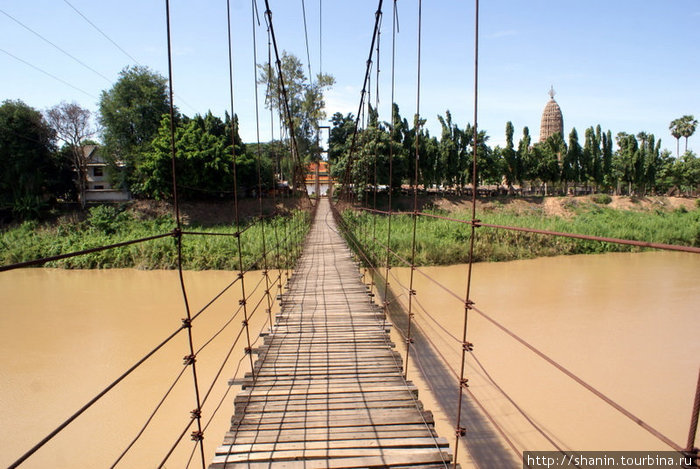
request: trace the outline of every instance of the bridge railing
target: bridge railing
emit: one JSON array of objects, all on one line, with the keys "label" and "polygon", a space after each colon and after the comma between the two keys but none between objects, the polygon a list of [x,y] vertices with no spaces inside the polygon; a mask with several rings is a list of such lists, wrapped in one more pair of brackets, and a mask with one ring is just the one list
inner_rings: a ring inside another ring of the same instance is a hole
[{"label": "bridge railing", "polygon": [[[512,329],[481,309],[470,299],[452,290],[415,264],[415,240],[412,254],[409,260],[392,247],[391,228],[391,217],[396,215],[411,216],[415,220],[421,217],[440,220],[469,226],[472,230],[471,238],[479,235],[475,228],[486,227],[497,230],[506,230],[530,233],[540,236],[555,236],[574,239],[696,254],[700,253],[700,248],[695,247],[552,231],[485,223],[475,218],[467,220],[418,211],[402,212],[357,206],[345,205],[345,217],[334,207],[336,216],[347,240],[364,266],[367,282],[383,296],[385,313],[389,314],[391,308],[398,306],[403,312],[404,328],[398,327],[398,332],[402,334],[407,346],[406,373],[410,356],[419,368],[423,368],[420,351],[413,347],[412,326],[422,332],[420,325],[416,323],[414,310],[420,310],[425,319],[438,328],[468,356],[525,420],[557,450],[566,451],[494,381],[477,357],[472,343],[446,329],[421,302],[413,285],[413,272],[418,273],[426,280],[461,304],[465,313],[464,331],[466,336],[468,314],[472,312],[480,316],[512,339],[622,415],[641,427],[672,450],[697,459],[695,439],[700,401],[700,374],[693,404],[688,440],[685,446],[677,443],[589,383],[526,339],[515,333]],[[461,391],[468,395],[513,451],[514,456],[519,460],[522,453],[495,418],[469,388],[468,381],[442,352],[427,332],[421,335],[454,377]],[[390,268],[393,266],[403,266],[411,270],[410,285],[405,285]],[[386,240],[380,240],[377,235],[377,217],[385,217],[389,225]],[[465,434],[459,417],[460,400],[455,426],[458,439]],[[360,220],[362,213],[372,215],[372,221]],[[472,252],[469,257],[471,275]],[[472,239],[467,238],[464,250]],[[382,264],[383,252],[387,261]],[[390,280],[396,287],[389,288]],[[462,360],[462,373],[466,363]]]},{"label": "bridge railing", "polygon": [[[275,293],[279,294],[288,278],[293,264],[301,253],[301,245],[309,226],[309,213],[296,210],[289,215],[274,218],[261,216],[254,218],[252,222],[232,233],[221,233],[202,231],[189,231],[177,228],[170,232],[144,238],[1,266],[0,273],[23,268],[41,266],[51,262],[113,249],[117,249],[170,237],[176,240],[173,247],[177,252],[180,277],[182,281],[182,243],[184,238],[203,236],[220,236],[239,241],[256,225],[271,232],[273,239],[254,260],[235,274],[235,278],[226,285],[205,305],[191,314],[186,303],[188,317],[179,321],[179,325],[132,365],[10,465],[10,469],[18,467],[69,426],[95,404],[113,391],[134,372],[143,366],[156,355],[168,344],[185,331],[190,332],[195,323],[236,284],[243,285],[246,274],[262,267],[262,276],[251,290],[243,294],[241,302],[214,334],[186,356],[183,367],[161,399],[157,402],[138,432],[110,467],[116,467],[151,424],[176,385],[180,381],[188,368],[193,368],[200,353],[204,350],[239,318],[245,306],[256,294],[261,297],[251,306],[212,381],[207,387],[196,409],[186,420],[183,431],[169,449],[159,467],[163,466],[195,422],[201,419],[204,405],[209,402],[214,384],[220,380],[220,375],[243,336],[244,331],[249,338],[248,323],[257,312],[264,310],[268,316],[256,335],[271,324]],[[193,456],[197,446],[202,447],[203,433],[216,414],[227,394],[228,389],[208,416],[207,422],[191,435],[195,443],[192,452]],[[240,246],[231,245],[231,256],[240,255]],[[251,355],[251,348],[257,340],[246,345],[244,358]],[[236,368],[233,378],[238,374],[243,358]],[[183,293],[186,299],[185,286],[183,282]],[[261,295],[259,289],[265,288]]]}]

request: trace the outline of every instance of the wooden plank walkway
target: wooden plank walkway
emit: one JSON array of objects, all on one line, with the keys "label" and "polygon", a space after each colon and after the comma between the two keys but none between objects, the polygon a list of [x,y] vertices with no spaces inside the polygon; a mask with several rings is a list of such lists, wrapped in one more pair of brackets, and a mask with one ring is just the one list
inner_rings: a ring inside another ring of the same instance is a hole
[{"label": "wooden plank walkway", "polygon": [[400,355],[394,351],[380,308],[374,304],[360,278],[358,269],[346,244],[339,234],[327,199],[321,199],[301,258],[282,300],[282,308],[272,332],[255,352],[260,356],[255,365],[255,381],[249,374],[243,382],[243,390],[235,399],[235,411],[231,427],[210,468],[261,468],[266,467],[315,468],[404,467],[440,468],[449,466],[451,455],[446,439],[437,437],[433,427],[432,414],[422,408],[414,384],[403,379]]}]

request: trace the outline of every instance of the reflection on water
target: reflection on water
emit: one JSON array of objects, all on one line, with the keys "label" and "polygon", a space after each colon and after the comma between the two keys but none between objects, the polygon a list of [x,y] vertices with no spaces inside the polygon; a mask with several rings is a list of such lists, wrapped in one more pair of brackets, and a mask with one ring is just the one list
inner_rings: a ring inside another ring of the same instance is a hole
[{"label": "reflection on water", "polygon": [[[473,296],[477,306],[678,443],[685,443],[700,356],[697,328],[700,300],[700,255],[651,253],[559,257],[475,266]],[[176,272],[123,270],[87,271],[28,269],[0,275],[0,353],[4,360],[0,372],[0,402],[3,412],[1,465],[7,466],[179,326],[185,312]],[[666,449],[653,438],[474,313],[469,318],[469,340],[475,344],[475,354],[493,380],[560,446],[577,450]],[[188,353],[186,334],[182,334],[21,467],[108,467],[138,431],[156,404],[182,369],[182,357]],[[155,467],[184,428],[195,405],[191,373],[187,370],[149,430],[119,467]],[[469,387],[521,450],[550,449],[551,445],[534,430],[494,386],[484,371],[468,358]],[[461,335],[463,306],[420,274],[415,275],[417,298],[438,323],[457,337]],[[196,312],[236,277],[234,272],[185,272],[192,312]],[[195,348],[214,334],[238,308],[240,288],[236,285],[194,324]],[[198,358],[201,392],[204,396],[241,325],[239,317]],[[458,370],[461,347],[420,308],[414,308],[418,325]],[[206,434],[205,445],[208,460],[229,427],[236,388],[232,388]],[[227,390],[227,382],[243,357],[241,347],[237,347],[204,408],[205,423]],[[464,295],[466,265],[422,269],[431,277]],[[183,447],[175,452],[167,467],[183,467],[192,447],[188,430]],[[439,435],[453,439],[452,416],[436,415]],[[251,321],[251,331],[260,331],[266,318],[262,308]],[[246,275],[247,292],[263,277],[260,272]],[[420,397],[431,411],[440,410],[424,391]],[[393,269],[402,283],[408,283],[408,270]],[[248,304],[257,303],[262,286]],[[250,371],[245,359],[240,371]],[[416,380],[413,364],[408,376]]]},{"label": "reflection on water", "polygon": [[[700,361],[700,342],[697,335],[700,299],[700,256],[661,252],[560,257],[502,263],[478,264],[474,267],[472,297],[479,308],[680,445],[685,446]],[[524,418],[493,384],[492,378],[560,447],[579,450],[643,450],[668,448],[631,421],[618,413],[478,315],[472,311],[468,324],[468,340],[475,344],[474,355],[487,371],[488,376],[471,357],[467,358],[467,374],[471,391],[490,412],[520,450],[554,449]],[[421,307],[414,306],[418,328],[429,336],[458,372],[462,348],[443,328],[461,339],[464,306],[417,272],[414,285]],[[464,298],[467,266],[421,268],[428,276],[445,284]],[[410,270],[392,269],[399,281],[391,279],[393,289],[400,290],[399,284],[408,285]],[[455,426],[451,416],[444,421],[442,435]]]}]

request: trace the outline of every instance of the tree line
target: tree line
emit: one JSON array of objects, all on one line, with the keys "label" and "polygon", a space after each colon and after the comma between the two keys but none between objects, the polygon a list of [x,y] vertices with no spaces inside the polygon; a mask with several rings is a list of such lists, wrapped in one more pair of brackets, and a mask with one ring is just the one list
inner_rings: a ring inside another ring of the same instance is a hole
[{"label": "tree line", "polygon": [[[123,69],[114,85],[109,89],[101,92],[96,116],[74,103],[61,103],[42,113],[20,101],[4,101],[0,107],[0,211],[21,219],[37,216],[42,209],[57,201],[79,201],[84,208],[89,162],[85,146],[98,143],[91,139],[95,134],[101,138],[100,151],[108,164],[107,171],[112,186],[129,191],[134,198],[167,199],[172,197],[171,136],[170,100],[166,78],[146,67],[134,66]],[[257,192],[259,183],[265,191],[287,179],[292,186],[304,174],[300,169],[307,162],[320,159],[319,122],[325,119],[323,92],[335,82],[332,76],[320,73],[312,82],[304,75],[303,64],[296,56],[284,52],[280,63],[289,112],[285,109],[277,70],[267,65],[259,64],[259,83],[266,86],[266,107],[277,112],[286,137],[258,144],[243,144],[238,132],[238,118],[227,113],[221,119],[210,112],[190,117],[174,109],[175,160],[178,177],[178,196],[184,199],[232,198],[234,189],[233,154],[236,159],[235,179],[241,196]],[[292,153],[288,136],[294,131],[296,151]]]},{"label": "tree line", "polygon": [[[572,128],[567,140],[558,132],[541,142],[533,142],[528,127],[524,127],[517,145],[514,139],[515,129],[510,121],[505,126],[505,147],[487,145],[489,138],[485,131],[478,131],[475,142],[473,128],[468,122],[463,129],[455,123],[449,110],[437,117],[441,127],[439,139],[424,128],[425,119],[414,117],[412,124],[400,115],[398,104],[393,104],[392,123],[379,121],[376,110],[369,108],[367,126],[359,130],[351,149],[356,118],[351,114],[334,113],[330,135],[329,157],[334,177],[341,182],[349,181],[357,189],[389,185],[389,160],[391,154],[392,164],[391,184],[394,189],[413,182],[418,148],[418,184],[424,189],[436,189],[460,193],[472,185],[472,157],[476,146],[478,167],[477,186],[495,186],[507,193],[532,193],[545,195],[593,193],[598,192],[642,196],[650,194],[678,194],[695,195],[700,185],[700,161],[693,152],[687,151],[675,159],[669,151],[661,149],[661,140],[645,132],[635,134],[620,132],[613,136],[610,130],[603,131],[600,125],[585,128],[582,140],[576,129]],[[691,116],[684,116],[683,136],[691,137],[698,122]]]},{"label": "tree line", "polygon": [[[516,144],[514,126],[508,121],[505,130],[505,146],[488,146],[489,136],[481,129],[475,137],[470,123],[461,128],[448,111],[439,116],[440,136],[431,136],[423,118],[414,117],[412,122],[401,116],[398,105],[393,104],[391,122],[379,121],[377,110],[368,107],[367,122],[355,137],[355,116],[335,113],[331,120],[328,156],[336,181],[349,181],[357,188],[390,184],[396,188],[412,182],[417,169],[420,186],[460,193],[471,187],[472,154],[476,145],[478,160],[478,185],[490,185],[511,193],[556,194],[602,192],[634,195],[676,193],[696,194],[700,183],[700,163],[695,154],[687,150],[687,140],[694,132],[698,122],[690,115],[671,121],[672,136],[686,139],[686,153],[673,157],[655,136],[644,132],[612,134],[599,126],[586,128],[581,139],[576,129],[572,129],[567,138],[557,133],[542,142],[534,143],[526,126]],[[142,66],[124,68],[112,88],[101,92],[96,116],[76,104],[63,102],[42,113],[20,101],[4,101],[0,107],[0,212],[19,219],[36,217],[42,209],[57,201],[78,201],[84,205],[88,162],[84,146],[98,143],[91,138],[98,135],[112,185],[140,198],[165,199],[172,197],[172,177],[170,131],[170,104],[166,78]],[[322,150],[319,140],[320,123],[325,119],[324,91],[335,83],[331,75],[317,75],[313,81],[305,76],[302,61],[285,52],[280,63],[288,106],[283,103],[279,72],[268,64],[258,65],[259,83],[265,85],[266,106],[280,116],[280,139],[258,144],[244,144],[238,133],[238,118],[227,113],[221,119],[210,112],[190,117],[175,109],[174,116],[176,167],[180,197],[187,199],[232,198],[234,185],[233,155],[236,154],[236,182],[242,195],[256,192],[259,178],[265,191],[283,180],[298,181],[300,168],[321,158]],[[290,146],[293,131],[296,153]]]}]

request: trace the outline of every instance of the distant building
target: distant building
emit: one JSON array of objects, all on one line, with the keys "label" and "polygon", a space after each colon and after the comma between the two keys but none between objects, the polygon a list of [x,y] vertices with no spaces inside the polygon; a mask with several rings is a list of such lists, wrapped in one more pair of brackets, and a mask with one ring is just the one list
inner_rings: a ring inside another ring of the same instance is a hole
[{"label": "distant building", "polygon": [[564,138],[563,129],[563,117],[562,112],[558,104],[554,99],[555,93],[552,86],[549,93],[551,99],[549,101],[546,105],[542,114],[539,141],[542,142],[546,141],[550,136],[557,132],[559,132]]},{"label": "distant building", "polygon": [[330,167],[328,161],[318,161],[320,162],[309,163],[306,168],[305,181],[308,194],[317,194],[323,196],[327,195],[331,184],[333,183],[330,173]]},{"label": "distant building", "polygon": [[82,148],[88,160],[87,167],[87,175],[85,197],[86,202],[112,202],[129,200],[130,196],[129,192],[121,189],[113,188],[108,177],[108,165],[101,153],[99,145],[87,145]]}]

